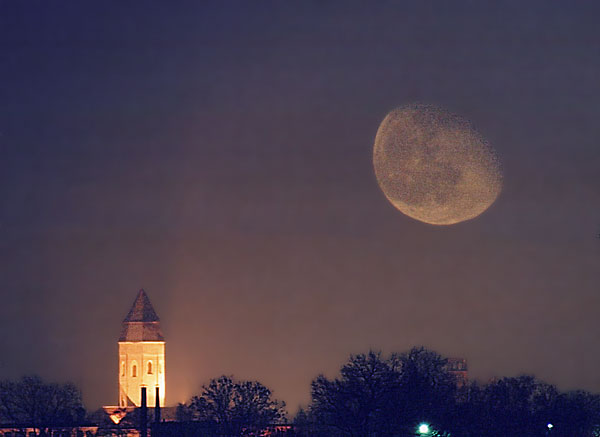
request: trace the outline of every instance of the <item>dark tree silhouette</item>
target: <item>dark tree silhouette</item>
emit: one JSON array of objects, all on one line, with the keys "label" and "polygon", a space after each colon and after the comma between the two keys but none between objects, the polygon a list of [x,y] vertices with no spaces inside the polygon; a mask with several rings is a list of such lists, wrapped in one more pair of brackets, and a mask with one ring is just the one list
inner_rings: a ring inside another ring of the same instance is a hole
[{"label": "dark tree silhouette", "polygon": [[464,420],[455,431],[467,436],[472,436],[484,434],[489,436],[522,435],[534,436],[546,431],[545,424],[537,421],[543,421],[544,409],[548,407],[544,401],[546,398],[550,404],[556,390],[548,386],[540,383],[530,376],[522,376],[515,378],[504,378],[490,383],[483,387],[473,384],[464,387],[459,394],[459,409],[462,413],[458,416]]},{"label": "dark tree silhouette", "polygon": [[285,404],[274,399],[270,390],[258,382],[252,381],[236,381],[227,376],[222,376],[217,379],[211,380],[209,384],[203,387],[202,395],[192,398],[189,408],[192,414],[192,419],[213,424],[218,433],[222,435],[240,435],[258,430],[279,422],[285,417]]},{"label": "dark tree silhouette", "polygon": [[[555,387],[540,381],[531,376],[521,376],[510,378],[503,378],[483,386],[474,383],[468,384],[460,389],[457,397],[458,407],[452,429],[457,435],[472,437],[484,435],[492,437],[503,437],[509,435],[525,435],[533,437],[553,436],[558,437],[578,436],[591,437],[595,435],[595,429],[600,422],[600,397],[586,392],[559,393]],[[547,428],[548,423],[553,428]]]},{"label": "dark tree silhouette", "polygon": [[176,408],[176,420],[179,422],[187,422],[192,420],[192,412],[190,408],[190,407],[183,403],[178,403],[177,407]]},{"label": "dark tree silhouette", "polygon": [[397,416],[408,433],[412,433],[415,425],[422,421],[428,422],[436,430],[444,430],[449,429],[455,410],[455,403],[457,386],[455,377],[446,369],[447,360],[435,352],[426,349],[422,347],[415,347],[409,351],[392,358],[398,363],[394,365],[400,372],[399,390],[395,404]]},{"label": "dark tree silhouette", "polygon": [[553,401],[549,422],[553,424],[552,432],[550,435],[557,437],[569,437],[575,435],[585,437],[597,437],[600,433],[600,395],[594,394],[580,390],[564,393],[560,393]]},{"label": "dark tree silhouette", "polygon": [[39,376],[27,376],[18,381],[0,381],[0,420],[4,423],[18,424],[35,428],[44,433],[53,426],[72,426],[82,422],[86,416],[79,389],[72,384],[45,383]]},{"label": "dark tree silhouette", "polygon": [[310,410],[314,419],[323,431],[333,435],[366,436],[376,432],[382,432],[393,424],[394,419],[390,413],[390,404],[398,387],[399,374],[394,367],[394,361],[383,359],[380,354],[372,351],[367,354],[353,355],[341,369],[341,378],[331,381],[321,374],[314,380],[311,387],[312,402],[310,406]]},{"label": "dark tree silhouette", "polygon": [[314,420],[310,412],[305,411],[304,408],[301,407],[297,413],[293,420],[294,430],[294,436],[308,437],[318,435],[317,431],[315,428]]},{"label": "dark tree silhouette", "polygon": [[300,436],[415,436],[419,422],[428,422],[431,436],[492,437],[524,436],[533,437],[571,437],[575,435],[585,437],[600,437],[600,396],[581,391],[561,393],[553,386],[530,376],[511,377],[492,381],[485,385],[472,382],[457,387],[455,378],[447,369],[447,360],[436,353],[420,347],[405,353],[384,358],[377,352],[352,356],[342,367],[339,378],[331,380],[322,375],[313,380],[311,387],[312,400],[307,412],[300,411],[295,419],[296,431]]},{"label": "dark tree silhouette", "polygon": [[381,435],[413,435],[419,422],[426,419],[440,434],[449,425],[454,406],[454,399],[456,384],[452,375],[445,368],[447,361],[437,354],[422,348],[414,348],[410,352],[384,359],[379,352],[351,356],[348,362],[341,369],[341,377],[332,381],[322,375],[318,376],[312,383],[310,412],[316,426],[326,435],[360,436]]}]

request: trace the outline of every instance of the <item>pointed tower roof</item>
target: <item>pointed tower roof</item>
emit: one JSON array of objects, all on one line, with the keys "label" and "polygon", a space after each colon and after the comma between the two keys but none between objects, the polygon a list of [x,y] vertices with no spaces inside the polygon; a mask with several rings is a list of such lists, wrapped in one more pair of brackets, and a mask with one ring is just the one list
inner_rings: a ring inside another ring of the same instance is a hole
[{"label": "pointed tower roof", "polygon": [[144,289],[140,289],[134,302],[129,312],[123,322],[158,322],[159,320],[149,299]]},{"label": "pointed tower roof", "polygon": [[132,341],[130,342],[145,341],[164,341],[160,325],[160,321],[145,291],[142,288],[138,293],[136,298],[129,312],[123,321],[121,333],[119,341],[123,342]]}]

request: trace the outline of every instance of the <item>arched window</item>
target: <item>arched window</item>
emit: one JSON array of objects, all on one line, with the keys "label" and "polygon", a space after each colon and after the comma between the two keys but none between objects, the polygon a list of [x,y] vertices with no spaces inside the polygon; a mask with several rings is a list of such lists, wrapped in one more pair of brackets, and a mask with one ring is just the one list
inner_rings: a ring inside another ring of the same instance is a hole
[{"label": "arched window", "polygon": [[153,372],[152,365],[152,361],[148,361],[147,366],[147,374],[151,375]]},{"label": "arched window", "polygon": [[123,360],[121,367],[121,376],[126,376],[126,366],[124,361]]},{"label": "arched window", "polygon": [[131,370],[132,377],[137,377],[137,364],[134,362],[132,365],[132,372]]}]

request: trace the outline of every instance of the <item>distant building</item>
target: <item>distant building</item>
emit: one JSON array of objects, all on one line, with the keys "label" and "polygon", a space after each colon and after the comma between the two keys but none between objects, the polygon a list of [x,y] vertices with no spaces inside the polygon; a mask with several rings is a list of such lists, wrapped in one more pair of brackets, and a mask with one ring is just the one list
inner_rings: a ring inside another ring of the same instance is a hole
[{"label": "distant building", "polygon": [[467,382],[468,378],[468,370],[467,361],[462,358],[448,358],[446,368],[451,374],[455,376],[458,385],[461,386]]},{"label": "distant building", "polygon": [[123,321],[121,333],[119,340],[119,407],[139,407],[141,403],[141,387],[147,387],[147,407],[154,407],[156,403],[155,394],[158,387],[159,393],[160,406],[165,406],[165,342],[160,326],[160,321],[145,291],[141,288],[129,312]]}]

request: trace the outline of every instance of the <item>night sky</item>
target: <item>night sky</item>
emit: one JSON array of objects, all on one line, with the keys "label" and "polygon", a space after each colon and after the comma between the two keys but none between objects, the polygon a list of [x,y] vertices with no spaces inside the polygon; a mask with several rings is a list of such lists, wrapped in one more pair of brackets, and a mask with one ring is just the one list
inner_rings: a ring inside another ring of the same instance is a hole
[{"label": "night sky", "polygon": [[[421,344],[444,355],[467,358],[474,379],[531,373],[564,389],[600,390],[600,141],[600,7],[597,2],[268,1],[252,2],[1,1],[0,9],[0,379],[35,373],[49,380],[70,380],[81,386],[88,408],[117,403],[117,342],[121,323],[140,288],[145,288],[161,320],[167,343],[167,404],[185,401],[211,378],[224,374],[262,381],[293,411],[309,400],[310,381],[320,372],[332,377],[349,355],[375,349],[390,353]],[[379,124],[391,109],[416,102],[441,106],[468,119],[495,148],[503,166],[503,191],[492,207],[476,219],[451,226],[430,226],[403,215],[388,202],[376,182],[372,161],[373,142]]]}]

